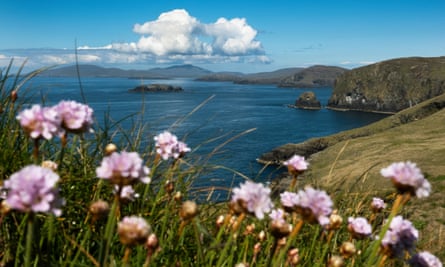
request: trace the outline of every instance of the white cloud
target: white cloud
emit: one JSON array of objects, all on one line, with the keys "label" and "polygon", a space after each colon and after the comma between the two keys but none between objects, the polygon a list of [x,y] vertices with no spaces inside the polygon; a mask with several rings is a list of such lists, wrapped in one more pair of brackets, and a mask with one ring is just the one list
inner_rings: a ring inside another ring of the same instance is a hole
[{"label": "white cloud", "polygon": [[[133,28],[134,32],[141,35],[137,42],[117,43],[112,43],[112,49],[123,52],[130,53],[146,53],[154,55],[159,60],[168,60],[168,57],[175,57],[178,55],[185,55],[190,57],[207,55],[211,58],[215,56],[233,57],[237,58],[245,56],[262,56],[260,62],[264,62],[266,57],[260,42],[255,39],[258,32],[247,23],[245,18],[236,18],[229,20],[225,18],[220,18],[214,23],[206,24],[200,22],[197,18],[190,16],[186,10],[182,9],[177,9],[163,13],[155,20],[146,22],[142,24],[135,24]],[[210,38],[211,42],[207,42]]]}]

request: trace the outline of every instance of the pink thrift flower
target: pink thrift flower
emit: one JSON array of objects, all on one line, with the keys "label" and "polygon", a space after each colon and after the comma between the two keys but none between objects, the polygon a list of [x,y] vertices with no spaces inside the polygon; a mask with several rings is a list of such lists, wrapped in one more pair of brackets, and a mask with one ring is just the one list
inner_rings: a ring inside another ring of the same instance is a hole
[{"label": "pink thrift flower", "polygon": [[63,200],[59,196],[59,190],[55,187],[60,177],[50,169],[34,165],[30,165],[11,175],[9,179],[4,181],[4,187],[7,191],[6,201],[7,205],[13,209],[25,212],[35,212],[52,213],[57,216],[61,216],[61,210],[60,208],[63,204]]},{"label": "pink thrift flower", "polygon": [[405,250],[411,252],[415,247],[415,243],[418,239],[418,230],[414,228],[412,224],[409,220],[405,220],[402,216],[397,216],[392,219],[388,230],[385,234],[382,240],[381,244],[386,252],[392,257],[396,257],[400,258],[403,257]]},{"label": "pink thrift flower", "polygon": [[69,132],[78,133],[86,132],[90,130],[93,123],[93,110],[89,106],[73,101],[62,101],[54,107],[61,117],[62,121],[62,127]]},{"label": "pink thrift flower", "polygon": [[413,267],[441,267],[443,266],[441,262],[437,257],[430,253],[430,252],[425,251],[415,254],[409,261],[409,265]]},{"label": "pink thrift flower", "polygon": [[297,194],[297,200],[295,205],[297,210],[302,216],[304,220],[310,223],[317,221],[320,225],[324,227],[329,224],[329,217],[332,211],[333,202],[332,201],[328,194],[324,191],[314,189],[311,187],[307,187],[303,190],[299,190]]},{"label": "pink thrift flower", "polygon": [[285,214],[284,210],[280,209],[274,209],[270,212],[269,216],[273,223],[281,224],[285,224],[286,223],[284,219]]},{"label": "pink thrift flower", "polygon": [[371,236],[372,232],[372,228],[371,226],[365,218],[361,217],[355,218],[351,217],[349,218],[348,219],[348,230],[352,235],[354,237],[358,239],[363,239],[363,238]]},{"label": "pink thrift flower", "polygon": [[394,163],[389,166],[385,168],[381,169],[381,175],[387,178],[389,178],[400,193],[404,193],[407,192],[420,198],[429,196],[431,190],[431,186],[429,182],[425,179],[419,168],[417,168],[416,164],[409,161],[405,162],[400,162]]},{"label": "pink thrift flower", "polygon": [[126,152],[124,151],[120,153],[118,152],[113,152],[110,156],[104,157],[102,161],[100,166],[96,170],[96,174],[99,178],[104,179],[108,179],[112,183],[121,186],[129,185],[133,184],[137,182],[148,183],[150,182],[149,173],[149,167],[144,166],[143,162],[138,153],[134,152]]},{"label": "pink thrift flower", "polygon": [[19,120],[20,124],[24,130],[31,138],[36,139],[43,138],[49,140],[55,135],[59,135],[63,132],[60,126],[61,124],[61,117],[55,109],[46,107],[42,107],[39,105],[33,105],[30,109],[26,109],[20,112],[16,118]]},{"label": "pink thrift flower", "polygon": [[281,204],[285,210],[289,211],[293,211],[296,205],[298,200],[298,195],[295,193],[286,191],[280,194],[280,198]]},{"label": "pink thrift flower", "polygon": [[156,150],[157,154],[161,156],[163,160],[167,160],[170,158],[176,159],[183,156],[187,152],[192,150],[184,143],[178,140],[176,136],[165,130],[164,132],[154,137]]},{"label": "pink thrift flower", "polygon": [[[123,186],[120,191],[120,195],[119,198],[124,201],[133,201],[140,196],[138,193],[136,193],[131,185],[125,185],[127,186]],[[117,185],[115,185],[113,190],[116,195],[119,191],[119,186]]]},{"label": "pink thrift flower", "polygon": [[294,156],[287,160],[288,161],[283,162],[283,165],[287,166],[289,171],[292,172],[302,172],[305,170],[307,170],[309,164],[305,159],[304,157],[298,155],[294,155]]},{"label": "pink thrift flower", "polygon": [[233,188],[232,202],[238,202],[246,211],[255,215],[259,219],[264,219],[264,213],[269,213],[272,208],[273,208],[273,204],[270,198],[270,194],[271,190],[260,183],[255,183],[250,181],[246,181],[243,185],[242,183],[239,188]]},{"label": "pink thrift flower", "polygon": [[136,216],[127,216],[122,219],[118,224],[118,230],[117,230],[121,243],[125,245],[132,246],[145,243],[148,237],[151,233],[151,227],[144,218]]},{"label": "pink thrift flower", "polygon": [[386,204],[383,199],[377,197],[373,197],[371,204],[371,207],[372,211],[377,212],[381,211],[382,210],[386,207]]}]

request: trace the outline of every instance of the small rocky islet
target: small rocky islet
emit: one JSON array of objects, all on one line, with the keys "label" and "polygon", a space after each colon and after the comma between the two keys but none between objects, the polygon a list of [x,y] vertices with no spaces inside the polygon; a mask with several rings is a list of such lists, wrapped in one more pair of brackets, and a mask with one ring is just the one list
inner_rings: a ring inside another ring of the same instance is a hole
[{"label": "small rocky islet", "polygon": [[146,85],[141,85],[134,87],[136,88],[129,89],[130,92],[182,92],[183,90],[183,88],[179,86],[174,86],[166,84],[150,84]]}]

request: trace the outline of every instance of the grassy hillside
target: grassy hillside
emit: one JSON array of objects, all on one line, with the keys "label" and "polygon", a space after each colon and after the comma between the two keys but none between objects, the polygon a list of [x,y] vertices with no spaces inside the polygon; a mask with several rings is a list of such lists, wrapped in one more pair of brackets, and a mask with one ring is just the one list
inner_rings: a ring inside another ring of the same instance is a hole
[{"label": "grassy hillside", "polygon": [[[290,154],[297,152],[310,156],[310,167],[301,182],[303,184],[315,184],[319,187],[324,188],[333,194],[347,198],[365,199],[377,195],[385,195],[390,199],[393,191],[393,187],[389,180],[380,176],[380,170],[393,162],[406,161],[411,161],[417,164],[432,184],[432,194],[427,199],[413,202],[405,211],[405,215],[412,219],[421,232],[421,236],[433,244],[438,254],[443,253],[445,246],[445,200],[444,196],[445,188],[445,108],[445,95],[441,95],[412,108],[410,108],[368,126],[343,132],[338,134],[321,138],[315,138],[301,144],[289,144],[275,150],[275,159],[269,158],[270,162],[281,161],[277,155],[281,152],[281,157],[285,158]],[[289,182],[286,178],[274,182],[277,188],[286,187]]]}]

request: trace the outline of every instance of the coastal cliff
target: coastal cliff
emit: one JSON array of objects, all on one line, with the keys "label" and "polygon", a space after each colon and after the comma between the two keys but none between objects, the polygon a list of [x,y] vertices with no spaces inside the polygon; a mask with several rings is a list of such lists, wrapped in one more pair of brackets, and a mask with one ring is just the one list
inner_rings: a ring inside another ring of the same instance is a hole
[{"label": "coastal cliff", "polygon": [[404,58],[394,59],[354,69],[344,73],[337,78],[332,94],[328,102],[328,108],[344,110],[354,110],[374,112],[394,113],[413,106],[421,102],[439,95],[445,92],[445,57],[428,58],[414,57],[409,58]]}]

